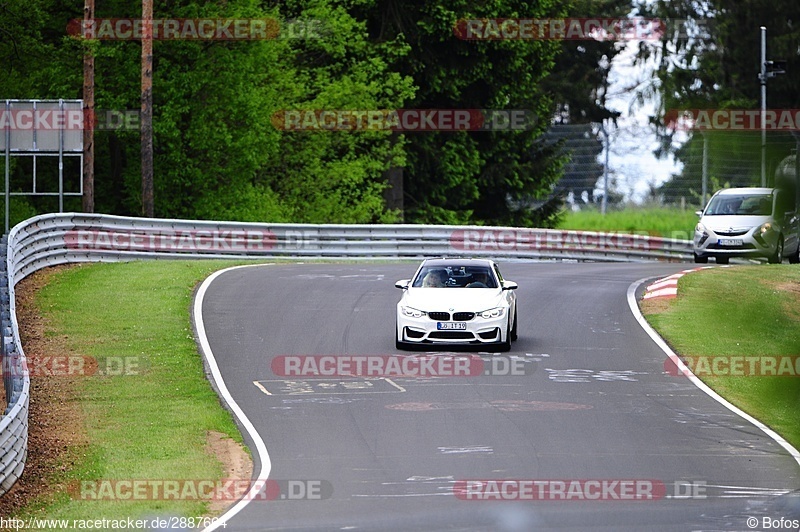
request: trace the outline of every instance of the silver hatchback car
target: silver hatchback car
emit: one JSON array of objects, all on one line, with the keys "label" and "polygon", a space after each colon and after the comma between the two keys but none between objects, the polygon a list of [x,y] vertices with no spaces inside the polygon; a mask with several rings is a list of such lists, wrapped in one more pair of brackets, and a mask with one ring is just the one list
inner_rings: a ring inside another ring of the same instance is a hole
[{"label": "silver hatchback car", "polygon": [[713,195],[703,212],[698,211],[700,219],[695,229],[693,245],[695,263],[705,263],[713,256],[718,264],[728,264],[730,257],[764,257],[771,263],[780,263],[785,256],[792,263],[800,263],[800,220],[794,205],[794,198],[785,190],[766,188],[733,188],[719,191]]}]

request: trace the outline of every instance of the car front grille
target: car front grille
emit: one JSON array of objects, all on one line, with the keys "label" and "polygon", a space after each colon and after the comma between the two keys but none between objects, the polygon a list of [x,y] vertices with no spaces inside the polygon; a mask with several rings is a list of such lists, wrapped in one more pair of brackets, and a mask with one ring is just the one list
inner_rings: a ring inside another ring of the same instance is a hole
[{"label": "car front grille", "polygon": [[747,229],[743,229],[745,230],[722,231],[716,231],[714,232],[718,235],[725,236],[741,236],[747,234],[749,230]]},{"label": "car front grille", "polygon": [[449,321],[452,319],[453,321],[469,321],[475,318],[475,313],[471,312],[457,312],[452,314],[452,318],[450,313],[446,312],[429,312],[428,315],[432,320],[439,321]]},{"label": "car front grille", "polygon": [[471,332],[455,331],[433,331],[428,336],[429,339],[439,339],[456,340],[460,339],[467,340],[474,340],[474,336]]},{"label": "car front grille", "polygon": [[707,246],[707,250],[753,250],[757,248],[751,243],[744,243],[740,246],[726,246],[720,245],[716,243],[712,243]]}]

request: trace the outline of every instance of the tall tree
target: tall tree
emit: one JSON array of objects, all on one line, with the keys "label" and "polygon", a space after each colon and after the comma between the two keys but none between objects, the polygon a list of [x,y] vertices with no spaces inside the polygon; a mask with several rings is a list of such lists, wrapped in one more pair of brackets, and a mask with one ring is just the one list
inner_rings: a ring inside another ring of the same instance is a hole
[{"label": "tall tree", "polygon": [[[664,191],[699,190],[700,184],[699,160],[704,136],[689,133],[689,139],[680,149],[674,146],[675,131],[671,130],[665,120],[668,111],[682,109],[721,109],[726,108],[757,109],[760,102],[759,72],[760,26],[766,26],[768,31],[768,59],[787,59],[787,75],[770,79],[768,86],[768,108],[794,109],[800,106],[800,29],[796,22],[800,17],[800,4],[794,0],[711,0],[703,2],[688,0],[659,1],[653,3],[643,2],[639,8],[643,14],[663,18],[671,29],[657,46],[641,46],[639,58],[658,62],[657,77],[642,97],[656,98],[660,103],[660,114],[652,118],[662,141],[661,155],[672,152],[685,163],[683,173],[664,186]],[[706,133],[710,149],[711,177],[733,184],[754,184],[759,182],[760,150],[760,133]],[[768,177],[773,174],[781,160],[789,154],[796,144],[787,134],[768,133]]]},{"label": "tall tree", "polygon": [[399,40],[410,44],[410,52],[395,59],[393,67],[402,74],[411,76],[418,89],[414,98],[406,102],[406,107],[424,109],[528,109],[539,117],[536,127],[526,131],[502,132],[419,133],[406,135],[408,163],[404,171],[406,219],[413,222],[510,224],[527,226],[553,223],[553,210],[530,210],[530,199],[546,197],[560,176],[563,160],[559,158],[555,147],[544,143],[540,137],[549,122],[552,104],[543,90],[542,82],[553,67],[560,44],[541,40],[464,41],[454,35],[454,27],[460,19],[493,18],[545,18],[565,15],[564,2],[560,0],[532,1],[512,0],[479,5],[465,0],[422,2],[407,0],[376,0],[356,5],[352,10],[367,21],[371,39],[378,43]]}]

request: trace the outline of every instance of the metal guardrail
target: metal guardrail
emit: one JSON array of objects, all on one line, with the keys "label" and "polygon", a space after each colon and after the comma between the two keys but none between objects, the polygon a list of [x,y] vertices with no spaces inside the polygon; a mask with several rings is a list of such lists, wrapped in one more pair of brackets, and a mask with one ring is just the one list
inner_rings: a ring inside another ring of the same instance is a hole
[{"label": "metal guardrail", "polygon": [[64,213],[37,216],[15,226],[0,246],[0,325],[2,329],[2,367],[7,407],[0,423],[0,495],[9,490],[22,473],[27,455],[27,433],[30,382],[16,320],[14,290],[16,283],[39,269],[63,263],[128,261],[142,259],[186,259],[294,257],[308,259],[344,258],[359,259],[397,259],[436,256],[468,256],[520,260],[547,259],[628,262],[660,260],[689,261],[692,257],[691,242],[686,240],[612,233],[500,227],[409,225],[337,225],[277,224],[150,219],[91,214]]}]

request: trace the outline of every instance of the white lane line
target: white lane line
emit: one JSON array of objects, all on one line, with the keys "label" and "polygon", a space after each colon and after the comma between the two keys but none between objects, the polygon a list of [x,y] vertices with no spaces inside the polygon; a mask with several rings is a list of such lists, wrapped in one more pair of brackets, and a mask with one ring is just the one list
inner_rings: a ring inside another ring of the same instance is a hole
[{"label": "white lane line", "polygon": [[253,384],[261,390],[264,394],[269,395],[273,395],[258,381],[253,381]]},{"label": "white lane line", "polygon": [[221,399],[223,400],[253,441],[261,464],[261,468],[248,493],[239,502],[218,518],[209,526],[205,528],[203,532],[212,532],[221,526],[225,529],[228,521],[248,505],[250,501],[257,499],[259,493],[263,491],[271,470],[271,461],[265,444],[255,428],[231,395],[223,379],[216,360],[209,344],[205,328],[202,310],[205,295],[210,285],[216,278],[225,273],[236,269],[264,265],[246,265],[231,267],[215,272],[203,281],[195,297],[193,308],[193,317],[201,353],[207,363]]},{"label": "white lane line", "polygon": [[735,406],[722,397],[696,376],[692,372],[648,323],[639,309],[636,299],[636,289],[647,281],[646,277],[637,281],[630,285],[627,292],[627,299],[631,312],[641,327],[671,360],[677,366],[679,374],[685,375],[696,386],[710,397],[735,414],[748,421],[759,429],[781,446],[794,458],[798,465],[800,465],[800,452],[781,436],[764,424]]}]

